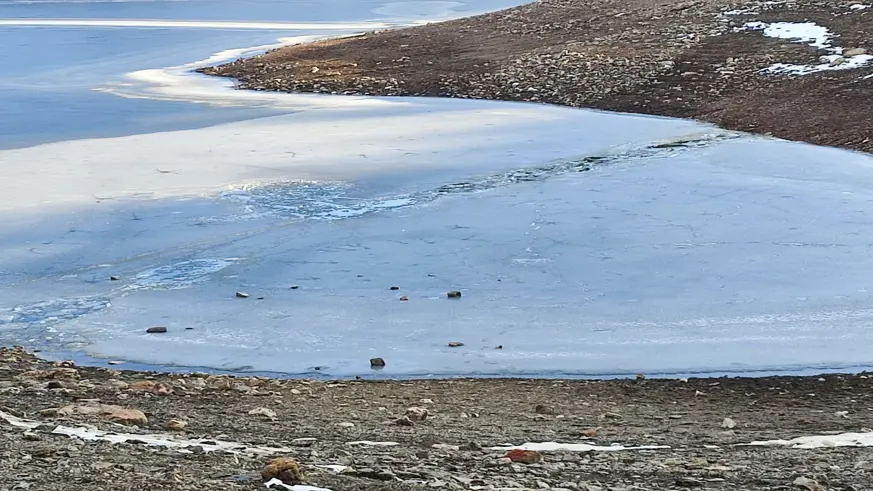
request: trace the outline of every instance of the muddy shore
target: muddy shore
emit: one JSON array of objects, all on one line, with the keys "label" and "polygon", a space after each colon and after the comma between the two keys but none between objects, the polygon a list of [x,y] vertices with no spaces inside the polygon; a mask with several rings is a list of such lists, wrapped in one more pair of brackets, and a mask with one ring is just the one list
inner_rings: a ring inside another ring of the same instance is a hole
[{"label": "muddy shore", "polygon": [[[315,381],[139,372],[75,366],[68,362],[44,362],[21,349],[0,348],[0,490],[265,490],[263,470],[274,457],[294,458],[302,469],[304,483],[337,491],[367,490],[488,489],[651,490],[683,489],[806,490],[868,490],[873,471],[871,448],[833,446],[836,436],[822,448],[802,449],[784,445],[746,446],[749,442],[864,431],[873,426],[873,378],[866,374],[786,377],[659,380],[564,381],[534,380]],[[537,463],[513,462],[503,446],[530,442],[587,443],[586,451],[543,450]],[[426,419],[409,424],[403,417],[414,406],[428,410]],[[397,443],[393,445],[353,444],[361,441]],[[654,448],[615,450],[614,445]],[[119,444],[92,439],[97,438],[127,440]],[[80,437],[65,436],[74,429]]]},{"label": "muddy shore", "polygon": [[[850,70],[852,55],[873,54],[873,9],[855,1],[797,0],[774,2],[734,2],[723,0],[677,0],[619,1],[543,0],[520,7],[468,18],[405,29],[366,33],[358,37],[285,47],[257,57],[199,70],[205,74],[236,78],[240,89],[343,94],[418,95],[537,102],[704,120],[729,129],[769,135],[787,139],[873,152],[873,65]],[[780,23],[814,23],[832,32],[828,49],[763,35],[761,28],[743,28],[751,23]],[[801,76],[769,73],[765,70],[778,64],[839,67]],[[827,56],[840,51],[845,57]]]}]

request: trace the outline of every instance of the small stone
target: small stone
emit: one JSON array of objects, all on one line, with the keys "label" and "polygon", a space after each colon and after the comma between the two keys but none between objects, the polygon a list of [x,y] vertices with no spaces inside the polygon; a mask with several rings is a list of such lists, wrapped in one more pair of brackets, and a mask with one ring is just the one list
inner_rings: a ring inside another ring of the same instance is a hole
[{"label": "small stone", "polygon": [[535,464],[543,462],[543,456],[539,452],[531,450],[526,450],[514,449],[504,456],[514,462],[526,464]]},{"label": "small stone", "polygon": [[168,328],[160,326],[155,327],[147,328],[146,333],[152,334],[159,333],[166,333]]},{"label": "small stone", "polygon": [[535,413],[540,414],[547,415],[551,415],[555,414],[555,408],[552,406],[545,405],[541,404],[539,404],[535,406]]},{"label": "small stone", "polygon": [[737,424],[736,423],[733,419],[729,418],[724,418],[724,419],[721,424],[722,428],[727,429],[731,429],[735,428]]},{"label": "small stone", "polygon": [[386,366],[385,362],[383,358],[371,358],[370,361],[371,368],[381,368]]},{"label": "small stone", "polygon": [[460,347],[464,346],[464,343],[460,342],[453,341],[448,343],[448,347]]},{"label": "small stone", "polygon": [[46,386],[48,390],[60,389],[64,388],[63,384],[61,382],[54,380],[52,380],[48,382]]},{"label": "small stone", "polygon": [[820,484],[816,481],[805,477],[798,477],[793,481],[793,485],[810,491],[826,491],[826,488]]},{"label": "small stone", "polygon": [[637,373],[635,377],[637,381],[642,381],[646,379],[646,377],[644,374],[640,373]]},{"label": "small stone", "polygon": [[841,65],[846,62],[846,61],[845,57],[841,56],[840,56],[830,61],[830,66],[837,66]]},{"label": "small stone", "polygon": [[447,297],[450,298],[461,298],[462,294],[460,291],[451,291],[447,293]]},{"label": "small stone", "polygon": [[188,424],[186,421],[182,420],[173,419],[166,423],[165,428],[172,431],[184,431]]},{"label": "small stone", "polygon": [[276,412],[268,408],[264,407],[258,407],[253,409],[248,412],[249,415],[263,416],[271,420],[275,420],[277,416]]},{"label": "small stone", "polygon": [[426,408],[418,406],[413,406],[406,409],[405,416],[414,422],[421,422],[425,421],[428,416],[428,411]]},{"label": "small stone", "polygon": [[503,349],[503,345],[497,345],[495,349],[501,350]]},{"label": "small stone", "polygon": [[848,49],[843,51],[842,56],[846,57],[850,57],[854,56],[863,55],[867,54],[867,50],[865,48],[861,48],[859,47],[860,48],[856,48]]},{"label": "small stone", "polygon": [[848,411],[837,411],[833,414],[837,417],[839,417],[848,419]]},{"label": "small stone", "polygon": [[112,275],[114,276],[110,276],[110,280],[113,281],[119,281],[121,279],[120,276]]},{"label": "small stone", "polygon": [[401,296],[399,300],[402,301],[407,301],[409,300],[408,296]]},{"label": "small stone", "polygon": [[250,296],[249,294],[245,292],[237,291],[234,295],[238,298],[247,298]]},{"label": "small stone", "polygon": [[597,437],[598,433],[597,429],[593,428],[588,428],[590,429],[586,429],[581,432],[582,435],[588,438],[593,438]]},{"label": "small stone", "polygon": [[345,428],[351,428],[355,427],[355,424],[351,422],[343,422],[339,423],[339,426]]},{"label": "small stone", "polygon": [[408,416],[404,415],[399,418],[395,421],[395,424],[399,426],[414,426],[415,424]]},{"label": "small stone", "polygon": [[107,363],[110,365],[119,365],[123,363],[123,361],[111,360],[110,359]]},{"label": "small stone", "polygon": [[295,290],[299,289],[299,286],[297,285],[292,285],[290,288],[290,289]]},{"label": "small stone", "polygon": [[281,457],[272,460],[262,472],[262,477],[264,481],[269,481],[273,479],[278,479],[286,484],[297,484],[303,481],[303,474],[296,460],[286,457]]},{"label": "small stone", "polygon": [[397,286],[392,286],[391,285],[390,290],[395,291],[401,289]]},{"label": "small stone", "polygon": [[481,451],[483,448],[481,444],[480,444],[476,442],[472,441],[467,444],[467,449],[473,451]]}]

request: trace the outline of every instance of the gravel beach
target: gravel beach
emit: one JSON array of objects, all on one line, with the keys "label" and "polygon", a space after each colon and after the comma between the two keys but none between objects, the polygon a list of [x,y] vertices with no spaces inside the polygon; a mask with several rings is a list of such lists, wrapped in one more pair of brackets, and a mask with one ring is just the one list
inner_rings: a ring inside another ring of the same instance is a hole
[{"label": "gravel beach", "polygon": [[[284,47],[253,58],[201,69],[202,73],[238,79],[240,89],[346,94],[419,95],[535,102],[705,120],[729,129],[776,136],[782,138],[873,152],[873,69],[868,52],[873,54],[873,8],[854,1],[797,0],[770,2],[639,0],[543,0],[528,5],[484,15],[406,29],[372,32],[355,37]],[[793,29],[807,37],[803,42],[774,36],[765,27],[782,27],[793,22]],[[828,29],[826,38],[816,37],[821,27]],[[800,76],[792,73],[805,69],[815,72]]]},{"label": "gravel beach", "polygon": [[[868,447],[834,446],[839,437],[826,437],[819,448],[795,448],[791,445],[742,445],[757,441],[866,431],[873,426],[873,378],[866,374],[728,379],[571,381],[529,380],[315,381],[138,372],[76,366],[70,362],[44,362],[20,348],[0,348],[0,490],[265,490],[264,470],[274,458],[294,459],[302,473],[294,475],[306,484],[338,491],[366,490],[487,489],[654,490],[679,489],[870,490],[873,456]],[[506,446],[530,442],[585,443],[582,448],[510,453]]]}]

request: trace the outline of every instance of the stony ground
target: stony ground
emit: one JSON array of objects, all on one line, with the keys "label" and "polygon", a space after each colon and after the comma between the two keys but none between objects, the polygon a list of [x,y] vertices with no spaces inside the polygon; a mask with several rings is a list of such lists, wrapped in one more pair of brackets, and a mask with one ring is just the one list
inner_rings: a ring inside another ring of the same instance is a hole
[{"label": "stony ground", "polygon": [[[822,51],[808,45],[764,37],[760,31],[736,30],[747,22],[814,22],[835,32],[836,45],[855,52],[873,51],[873,8],[851,9],[856,0],[792,0],[772,2],[740,2],[725,0],[542,0],[517,8],[454,21],[283,48],[258,57],[200,70],[206,74],[237,78],[241,89],[384,95],[421,95],[544,102],[583,107],[701,119],[731,129],[774,135],[779,137],[873,152],[873,76],[873,67],[820,73],[798,77],[765,74],[760,71],[774,63],[818,64]],[[748,13],[725,15],[724,11],[744,9]]]},{"label": "stony ground", "polygon": [[[873,447],[802,449],[737,445],[751,441],[865,430],[873,425],[873,378],[863,374],[799,378],[754,378],[667,380],[581,381],[518,380],[362,381],[324,382],[130,372],[43,362],[21,349],[0,349],[0,490],[69,491],[102,490],[264,490],[262,471],[274,457],[291,457],[301,465],[306,483],[338,491],[368,490],[484,489],[659,490],[682,489],[790,490],[864,490],[873,482]],[[488,447],[543,441],[669,446],[663,449],[579,452],[542,452],[540,463],[526,464],[506,458],[507,452]],[[107,432],[138,434],[126,443],[87,441],[58,434],[63,428],[90,425]],[[174,448],[147,445],[143,442],[155,434],[168,434],[162,438],[196,440]],[[397,421],[415,405],[429,411],[426,419],[408,426]],[[218,440],[241,443],[246,449],[209,451]],[[9,423],[17,417],[40,424],[30,431]],[[361,440],[398,443],[394,446],[352,445]]]}]

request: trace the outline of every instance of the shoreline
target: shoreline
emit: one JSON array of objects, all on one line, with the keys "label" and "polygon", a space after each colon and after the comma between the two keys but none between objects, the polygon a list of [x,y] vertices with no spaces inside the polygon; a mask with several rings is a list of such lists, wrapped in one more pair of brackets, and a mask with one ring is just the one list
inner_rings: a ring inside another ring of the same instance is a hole
[{"label": "shoreline", "polygon": [[[98,489],[137,489],[191,491],[202,489],[245,490],[265,489],[261,472],[274,457],[293,458],[303,468],[303,483],[335,491],[369,490],[412,491],[427,489],[562,489],[593,491],[611,489],[657,490],[676,489],[863,489],[873,468],[865,464],[873,438],[873,417],[867,408],[873,378],[868,374],[797,377],[590,381],[518,380],[319,381],[136,372],[76,366],[73,362],[45,362],[18,348],[0,350],[0,488],[79,491]],[[504,457],[510,447],[526,444],[538,449],[539,463],[514,462]],[[409,424],[399,422],[416,406],[428,410],[426,419]]]},{"label": "shoreline", "polygon": [[[365,33],[353,38],[331,39],[284,47],[257,56],[195,70],[201,74],[236,79],[238,90],[388,96],[425,96],[546,103],[564,106],[700,120],[726,129],[873,153],[873,141],[863,128],[873,126],[873,55],[869,40],[873,34],[873,9],[853,8],[854,2],[827,3],[820,0],[803,0],[789,4],[718,1],[626,5],[612,0],[587,5],[577,0],[548,0],[481,15],[401,29]],[[825,33],[801,43],[787,34],[765,35],[757,23],[764,26],[791,23],[798,32],[823,28]],[[777,66],[816,72],[800,76],[765,73]],[[826,53],[846,53],[846,57],[817,66],[819,59],[838,57]],[[828,115],[839,112],[839,122]]]}]

